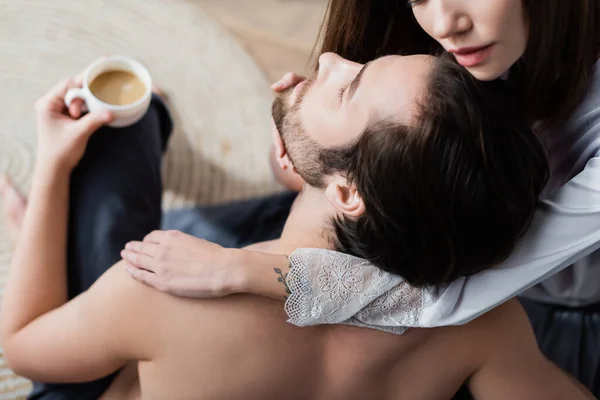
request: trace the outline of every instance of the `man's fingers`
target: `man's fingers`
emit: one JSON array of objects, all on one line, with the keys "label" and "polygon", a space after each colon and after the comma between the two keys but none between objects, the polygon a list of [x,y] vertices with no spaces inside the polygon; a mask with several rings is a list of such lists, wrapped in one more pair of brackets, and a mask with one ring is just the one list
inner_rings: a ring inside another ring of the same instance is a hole
[{"label": "man's fingers", "polygon": [[145,254],[132,251],[128,250],[121,250],[121,257],[126,261],[136,267],[141,268],[147,270],[151,272],[155,272],[157,264],[155,259]]},{"label": "man's fingers", "polygon": [[149,242],[146,243],[137,241],[133,241],[126,244],[125,249],[133,252],[142,253],[154,258],[158,255],[160,249],[160,245],[155,243]]},{"label": "man's fingers", "polygon": [[[77,119],[81,116],[83,112],[84,104],[83,100],[79,98],[76,98],[72,100],[71,104],[68,108],[68,112],[72,118]],[[67,91],[76,88],[82,88],[82,77],[77,77],[70,80]],[[66,91],[65,94],[66,96]]]},{"label": "man's fingers", "polygon": [[58,83],[36,102],[36,110],[40,111],[47,110],[53,108],[56,102],[57,98],[63,99],[71,83],[71,79],[65,79]]},{"label": "man's fingers", "polygon": [[47,97],[51,98],[58,97],[64,97],[64,96],[73,83],[73,81],[71,78],[67,78],[60,82],[56,85],[47,93]]},{"label": "man's fingers", "polygon": [[69,113],[72,118],[77,119],[82,115],[85,105],[84,101],[82,99],[76,98],[71,102],[71,104],[68,108]]},{"label": "man's fingers", "polygon": [[106,124],[111,122],[115,119],[112,113],[108,111],[103,111],[99,112],[90,113],[84,116],[78,120],[75,124],[77,132],[83,135],[90,135]]}]

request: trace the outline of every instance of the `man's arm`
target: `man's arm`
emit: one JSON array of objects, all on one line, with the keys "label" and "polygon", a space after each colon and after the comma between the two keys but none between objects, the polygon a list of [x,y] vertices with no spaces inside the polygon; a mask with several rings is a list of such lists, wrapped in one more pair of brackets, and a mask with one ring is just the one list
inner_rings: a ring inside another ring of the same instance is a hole
[{"label": "man's arm", "polygon": [[12,261],[2,307],[2,340],[5,346],[11,341],[13,335],[36,318],[47,312],[64,304],[67,300],[66,254],[67,240],[66,238],[70,171],[38,164],[35,171],[27,211],[24,218],[21,237]]},{"label": "man's arm", "polygon": [[4,296],[1,317],[1,329],[3,343],[10,342],[12,335],[39,316],[65,303],[67,299],[66,259],[69,186],[70,174],[83,155],[90,136],[104,124],[110,122],[113,117],[110,113],[90,113],[78,119],[72,118],[67,112],[63,99],[69,87],[82,84],[79,76],[78,82],[68,79],[57,85],[36,102],[36,108],[38,139],[38,150],[31,191],[19,241],[13,259]]},{"label": "man's arm", "polygon": [[473,339],[482,357],[482,365],[469,380],[468,386],[475,398],[483,400],[502,400],[506,399],[517,400],[543,399],[548,400],[585,400],[594,399],[593,395],[580,383],[560,369],[544,356],[539,349],[531,326],[524,311],[517,301],[513,300],[473,322],[475,330]]},{"label": "man's arm", "polygon": [[58,85],[40,99],[36,105],[38,128],[38,148],[35,172],[21,234],[13,259],[0,314],[2,339],[5,357],[9,366],[21,374],[40,381],[83,381],[101,377],[117,369],[139,349],[134,342],[128,342],[125,334],[132,330],[128,325],[137,326],[123,317],[137,305],[120,291],[118,285],[97,285],[89,292],[66,304],[68,297],[66,268],[68,203],[71,171],[83,156],[89,137],[101,126],[111,120],[111,114],[94,113],[75,119],[67,114],[63,99],[68,88],[78,83],[67,79]]},{"label": "man's arm", "polygon": [[129,360],[149,360],[161,346],[155,339],[154,312],[160,312],[162,305],[161,294],[132,279],[125,272],[121,262],[106,272],[89,290],[60,307],[41,316],[10,336],[3,345],[8,366],[18,374],[37,381],[64,383],[84,382],[101,378],[123,367]]}]

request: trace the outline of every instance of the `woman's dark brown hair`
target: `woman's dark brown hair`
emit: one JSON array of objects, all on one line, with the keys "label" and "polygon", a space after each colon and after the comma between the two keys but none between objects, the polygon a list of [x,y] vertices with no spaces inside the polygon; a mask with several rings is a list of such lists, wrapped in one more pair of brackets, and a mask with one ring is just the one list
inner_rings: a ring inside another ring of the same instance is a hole
[{"label": "woman's dark brown hair", "polygon": [[[600,51],[600,0],[523,0],[530,28],[529,42],[524,57],[512,68],[509,80],[516,94],[516,100],[529,123],[540,122],[547,126],[567,119],[582,99]],[[440,45],[423,31],[417,22],[406,0],[330,0],[322,34],[322,52],[335,52],[348,59],[364,63],[384,55],[437,54],[443,50]]]}]

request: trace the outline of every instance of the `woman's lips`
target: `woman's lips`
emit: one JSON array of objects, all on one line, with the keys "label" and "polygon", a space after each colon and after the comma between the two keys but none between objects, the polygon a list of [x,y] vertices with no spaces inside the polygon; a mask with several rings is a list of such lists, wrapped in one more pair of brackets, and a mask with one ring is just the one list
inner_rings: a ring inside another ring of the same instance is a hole
[{"label": "woman's lips", "polygon": [[453,53],[456,59],[459,64],[465,67],[472,67],[482,63],[488,58],[493,49],[493,44],[484,47],[473,49],[460,49],[449,52]]}]

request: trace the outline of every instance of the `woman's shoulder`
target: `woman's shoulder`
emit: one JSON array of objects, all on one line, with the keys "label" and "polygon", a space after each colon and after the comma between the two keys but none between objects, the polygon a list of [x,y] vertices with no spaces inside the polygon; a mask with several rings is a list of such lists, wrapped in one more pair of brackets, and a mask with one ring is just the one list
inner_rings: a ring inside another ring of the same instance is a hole
[{"label": "woman's shoulder", "polygon": [[564,123],[560,123],[553,127],[549,132],[544,132],[553,137],[559,137],[564,139],[564,135],[571,136],[580,136],[584,132],[597,125],[600,120],[600,60],[595,65],[593,72],[589,79],[588,87],[581,101],[570,116]]},{"label": "woman's shoulder", "polygon": [[[587,121],[592,120],[599,121],[600,119],[600,61],[597,61],[592,74],[590,77],[588,88],[581,102],[574,112],[569,120],[570,123],[576,123],[581,120]],[[595,112],[593,116],[589,114]]]},{"label": "woman's shoulder", "polygon": [[600,62],[597,62],[589,81],[589,85],[583,99],[566,122],[559,124],[542,135],[548,151],[551,173],[551,177],[547,193],[553,192],[583,170],[587,162],[592,158],[600,155]]}]

